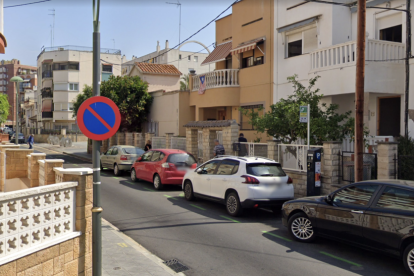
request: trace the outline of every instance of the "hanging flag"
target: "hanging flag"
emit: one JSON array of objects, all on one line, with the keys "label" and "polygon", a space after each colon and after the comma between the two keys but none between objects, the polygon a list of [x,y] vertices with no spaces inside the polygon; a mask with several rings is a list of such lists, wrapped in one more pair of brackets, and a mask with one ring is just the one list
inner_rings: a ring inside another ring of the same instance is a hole
[{"label": "hanging flag", "polygon": [[198,92],[200,95],[205,93],[206,87],[205,76],[203,75],[204,76],[200,76],[200,79],[199,92]]}]

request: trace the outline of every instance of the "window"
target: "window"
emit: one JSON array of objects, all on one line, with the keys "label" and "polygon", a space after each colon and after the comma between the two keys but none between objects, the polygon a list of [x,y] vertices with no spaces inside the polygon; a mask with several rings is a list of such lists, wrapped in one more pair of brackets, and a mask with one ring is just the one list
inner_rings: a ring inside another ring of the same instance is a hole
[{"label": "window", "polygon": [[68,109],[69,111],[73,111],[73,103],[68,103]]},{"label": "window", "polygon": [[202,169],[202,174],[214,174],[215,171],[217,167],[220,162],[219,160],[213,160],[215,161],[211,161],[203,166]]},{"label": "window", "polygon": [[399,26],[395,26],[380,30],[380,40],[390,41],[395,42],[402,42],[402,25],[397,25]]},{"label": "window", "polygon": [[246,170],[247,174],[256,176],[269,177],[277,176],[278,177],[287,176],[280,165],[281,164],[271,163],[264,163],[256,164],[252,163],[254,164],[247,164],[246,166]]},{"label": "window", "polygon": [[[245,52],[242,53],[242,61],[241,68],[245,68],[252,67],[252,66],[264,64],[264,42],[259,42],[261,43],[257,43],[257,45],[255,49]],[[226,63],[226,68],[231,70],[232,66],[232,60],[227,58]]]},{"label": "window", "polygon": [[198,62],[198,56],[194,56],[194,62]]},{"label": "window", "polygon": [[312,52],[313,50],[317,49],[318,44],[317,33],[317,27],[307,27],[301,31],[291,34],[287,34],[286,37],[287,42],[286,57],[293,57]]},{"label": "window", "polygon": [[296,41],[288,43],[288,57],[292,57],[302,55],[302,40],[297,40],[299,41]]},{"label": "window", "polygon": [[68,65],[69,70],[79,70],[79,63],[69,63],[69,67]]},{"label": "window", "polygon": [[188,60],[190,63],[191,59],[191,56],[188,56]]},{"label": "window", "polygon": [[62,104],[60,103],[54,103],[54,111],[61,111],[62,109]]},{"label": "window", "polygon": [[105,155],[111,155],[112,153],[113,148],[112,148],[108,150]]},{"label": "window", "polygon": [[414,191],[402,189],[391,187],[387,187],[383,192],[378,201],[376,207],[391,209],[401,209],[409,211],[414,211]]},{"label": "window", "polygon": [[[241,114],[240,124],[241,126],[241,130],[254,130],[254,126],[249,122],[250,118],[242,113]],[[264,112],[262,103],[258,105],[256,105],[242,106],[240,107],[246,110],[249,110],[249,114],[251,111],[258,112],[259,117],[263,116]]]},{"label": "window", "polygon": [[180,61],[182,59],[182,55],[180,53],[179,57]]},{"label": "window", "polygon": [[223,160],[220,165],[217,172],[218,175],[231,175],[237,173],[239,166],[240,163],[238,161],[232,160]]},{"label": "window", "polygon": [[102,72],[108,72],[112,73],[112,65],[104,65],[106,64],[102,65]]},{"label": "window", "polygon": [[158,151],[154,151],[152,155],[151,160],[153,162],[159,161],[159,159],[161,152]]},{"label": "window", "polygon": [[364,206],[368,205],[369,202],[372,196],[378,187],[378,185],[358,185],[354,186],[351,186],[346,188],[339,191],[334,195],[333,202],[341,204],[359,205]]},{"label": "window", "polygon": [[122,148],[123,153],[126,154],[135,154],[139,156],[140,156],[145,153],[145,151],[137,147],[133,147],[129,148],[130,147],[126,148]]},{"label": "window", "polygon": [[232,69],[232,58],[230,57],[231,58],[226,58],[226,69]]},{"label": "window", "polygon": [[242,68],[244,68],[254,66],[254,57],[252,56],[253,57],[243,58],[243,63]]},{"label": "window", "polygon": [[167,161],[168,163],[172,163],[176,165],[185,165],[190,166],[197,162],[196,161],[192,155],[186,154],[170,154]]},{"label": "window", "polygon": [[118,148],[114,147],[116,148],[113,148],[112,153],[112,155],[118,155]]},{"label": "window", "polygon": [[188,68],[189,72],[194,71],[194,68]]},{"label": "window", "polygon": [[79,84],[77,83],[69,83],[69,91],[77,91],[79,90],[79,86],[78,88]]},{"label": "window", "polygon": [[54,63],[53,66],[53,70],[79,70],[79,63],[75,63],[69,62],[71,63]]},{"label": "window", "polygon": [[154,151],[150,151],[142,155],[142,160],[140,161],[149,161],[151,160],[151,156],[153,152]]}]

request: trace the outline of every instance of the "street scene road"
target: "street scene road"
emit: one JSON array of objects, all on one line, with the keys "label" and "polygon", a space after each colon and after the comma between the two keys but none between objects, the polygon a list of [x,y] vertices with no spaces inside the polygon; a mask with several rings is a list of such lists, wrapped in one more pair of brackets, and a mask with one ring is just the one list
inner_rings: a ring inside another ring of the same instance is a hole
[{"label": "street scene road", "polygon": [[[228,215],[223,205],[203,200],[188,202],[184,198],[180,187],[167,187],[161,191],[155,191],[151,182],[132,182],[127,174],[114,178],[112,170],[103,170],[102,175],[102,195],[103,217],[152,253],[164,260],[177,259],[191,269],[183,273],[189,275],[335,275],[406,275],[400,260],[360,249],[326,239],[319,238],[316,243],[306,244],[294,242],[281,222],[281,215],[264,209],[246,211],[242,217],[234,218]],[[34,146],[37,150],[47,153],[47,159],[65,159],[64,168],[92,168],[91,163],[57,152]]]}]

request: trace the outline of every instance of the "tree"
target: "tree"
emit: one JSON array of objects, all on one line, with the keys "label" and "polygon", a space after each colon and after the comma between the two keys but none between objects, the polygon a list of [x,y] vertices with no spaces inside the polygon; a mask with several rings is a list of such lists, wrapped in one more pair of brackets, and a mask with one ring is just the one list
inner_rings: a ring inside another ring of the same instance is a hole
[{"label": "tree", "polygon": [[[101,89],[101,95],[110,99],[115,102],[119,109],[121,114],[121,124],[120,129],[131,131],[141,131],[141,127],[142,123],[146,122],[152,101],[152,97],[148,93],[148,84],[141,80],[140,76],[129,77],[131,76],[116,76],[118,77],[111,76],[108,81],[102,82]],[[92,97],[92,87],[85,85],[82,93],[78,95],[74,102],[73,117],[75,118],[80,105],[88,98]]]},{"label": "tree", "polygon": [[0,124],[6,122],[9,115],[10,105],[8,100],[8,96],[4,94],[0,94]]},{"label": "tree", "polygon": [[188,90],[189,86],[189,76],[190,75],[186,74],[182,77],[181,78],[180,85],[180,89],[181,91],[185,91]]},{"label": "tree", "polygon": [[299,122],[299,107],[310,104],[310,122],[311,126],[310,133],[310,145],[322,145],[323,141],[337,141],[342,140],[344,136],[353,132],[352,118],[349,118],[351,111],[341,114],[336,113],[339,107],[337,104],[332,104],[320,103],[323,95],[319,93],[319,89],[313,89],[319,77],[318,76],[309,80],[309,85],[306,87],[297,80],[297,75],[288,78],[288,82],[293,85],[293,94],[286,99],[282,99],[278,102],[270,106],[270,111],[259,117],[259,112],[255,110],[242,110],[243,114],[247,115],[251,124],[256,128],[259,133],[267,132],[269,136],[279,139],[286,144],[291,144],[299,139],[303,139],[307,140],[307,124]]}]

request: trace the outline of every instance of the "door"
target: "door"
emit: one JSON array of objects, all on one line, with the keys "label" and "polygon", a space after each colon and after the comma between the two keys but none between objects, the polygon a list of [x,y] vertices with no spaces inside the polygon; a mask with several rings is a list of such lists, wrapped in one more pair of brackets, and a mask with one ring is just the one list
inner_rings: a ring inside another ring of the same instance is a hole
[{"label": "door", "polygon": [[104,168],[110,168],[109,166],[109,162],[108,160],[110,157],[112,153],[113,147],[111,148],[103,155],[102,154],[101,161],[101,162]]},{"label": "door", "polygon": [[241,178],[238,176],[235,177],[239,167],[240,162],[233,160],[223,160],[218,167],[217,171],[215,175],[211,175],[210,180],[210,192],[211,196],[220,199],[224,199],[226,190],[231,187],[235,187],[235,181],[241,182]]},{"label": "door", "polygon": [[218,120],[226,120],[226,110],[219,110],[218,113]]},{"label": "door", "polygon": [[336,192],[333,196],[333,200],[332,204],[318,205],[317,216],[317,225],[318,231],[322,234],[356,243],[362,243],[363,237],[362,230],[364,215],[364,213],[368,208],[374,194],[378,188],[378,185],[370,184],[360,184],[358,185],[348,186]]},{"label": "door", "polygon": [[407,189],[403,189],[392,186],[386,186],[377,199],[365,213],[366,217],[364,221],[363,232],[363,236],[367,241],[367,245],[377,249],[385,251],[392,254],[399,254],[399,245],[403,238],[407,236],[413,236],[414,232],[414,191]]},{"label": "door", "polygon": [[113,169],[114,167],[114,165],[117,161],[117,157],[119,153],[119,149],[118,147],[114,147],[110,156],[108,156],[108,164],[109,162],[108,166]]},{"label": "door", "polygon": [[392,136],[397,137],[400,135],[401,115],[401,97],[394,97],[392,98],[379,98],[379,114],[378,131],[378,135],[383,136]]},{"label": "door", "polygon": [[[153,153],[149,162],[146,162],[145,167],[146,178],[150,180],[151,181],[153,181],[153,177],[156,172],[158,172],[157,168],[159,159],[161,154],[161,152],[159,151],[153,151]],[[161,180],[162,182],[162,179]]]},{"label": "door", "polygon": [[[148,174],[146,172],[146,165],[150,162],[153,151],[149,151],[147,152],[141,156],[141,161],[136,163],[135,167],[136,171],[136,174],[137,178],[144,180],[149,181],[147,177]],[[152,179],[151,180],[152,182]]]},{"label": "door", "polygon": [[218,160],[214,160],[207,163],[203,166],[200,168],[201,172],[196,174],[195,180],[193,182],[193,188],[194,192],[202,195],[209,196],[210,196],[210,181],[212,176],[215,175],[218,164],[219,165],[220,161]]}]

